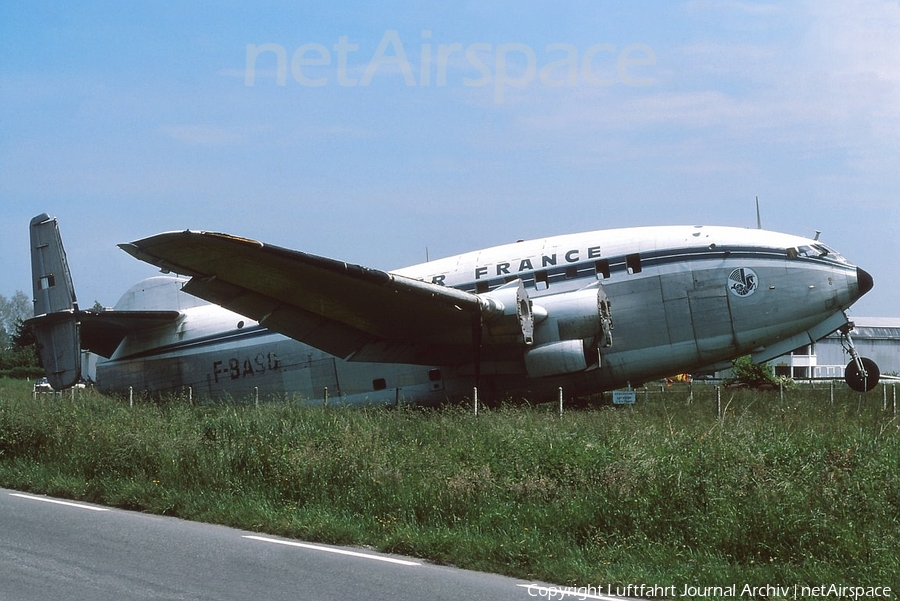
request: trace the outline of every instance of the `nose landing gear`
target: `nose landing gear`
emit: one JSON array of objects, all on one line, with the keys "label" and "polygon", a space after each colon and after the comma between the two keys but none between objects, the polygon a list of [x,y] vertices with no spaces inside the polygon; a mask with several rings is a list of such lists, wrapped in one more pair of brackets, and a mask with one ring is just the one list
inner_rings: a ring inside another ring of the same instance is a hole
[{"label": "nose landing gear", "polygon": [[880,372],[876,363],[868,358],[861,357],[856,350],[850,334],[854,324],[848,321],[840,330],[843,348],[850,354],[851,360],[845,368],[845,380],[850,388],[858,392],[869,392],[877,386],[880,378]]}]

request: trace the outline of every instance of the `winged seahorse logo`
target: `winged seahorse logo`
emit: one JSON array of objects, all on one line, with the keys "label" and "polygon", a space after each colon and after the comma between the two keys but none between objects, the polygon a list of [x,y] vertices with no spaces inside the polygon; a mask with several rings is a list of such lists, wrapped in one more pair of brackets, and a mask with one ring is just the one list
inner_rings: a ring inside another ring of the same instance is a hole
[{"label": "winged seahorse logo", "polygon": [[728,280],[728,287],[731,293],[738,297],[744,298],[753,294],[758,287],[758,278],[756,273],[752,270],[748,268],[737,268],[730,273]]}]

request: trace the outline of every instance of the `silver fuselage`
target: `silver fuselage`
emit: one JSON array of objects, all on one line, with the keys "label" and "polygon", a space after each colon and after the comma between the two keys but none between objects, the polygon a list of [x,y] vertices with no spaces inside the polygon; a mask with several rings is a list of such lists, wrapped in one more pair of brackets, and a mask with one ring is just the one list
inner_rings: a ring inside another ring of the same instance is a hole
[{"label": "silver fuselage", "polygon": [[[521,279],[538,315],[553,315],[578,292],[599,281],[611,304],[612,344],[599,348],[597,365],[577,373],[541,378],[528,377],[523,361],[512,360],[479,365],[481,395],[496,399],[508,396],[550,401],[561,386],[567,395],[587,394],[695,370],[747,354],[765,355],[764,351],[827,334],[845,321],[843,312],[872,286],[869,276],[817,241],[774,232],[722,227],[671,226],[597,231],[505,245],[401,269],[392,273],[484,295],[511,280]],[[191,393],[214,398],[286,398],[315,403],[327,397],[334,402],[381,404],[434,404],[471,395],[476,381],[474,365],[433,366],[345,361],[264,328],[238,314],[181,293],[182,278],[157,277],[136,285],[115,308],[119,310],[178,309],[182,314],[177,323],[127,337],[109,359],[97,365],[98,386],[108,391],[141,390]],[[558,336],[552,319],[535,324],[535,347]]]}]

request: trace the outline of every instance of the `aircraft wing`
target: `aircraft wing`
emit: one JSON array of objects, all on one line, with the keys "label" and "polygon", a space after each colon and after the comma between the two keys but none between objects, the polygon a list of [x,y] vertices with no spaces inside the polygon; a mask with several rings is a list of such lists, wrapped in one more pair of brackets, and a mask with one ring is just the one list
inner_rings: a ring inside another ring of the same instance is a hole
[{"label": "aircraft wing", "polygon": [[327,258],[219,233],[184,231],[156,235],[119,247],[137,258],[167,270],[192,277],[182,290],[258,321],[263,326],[347,360],[428,364],[463,364],[480,357],[481,348],[508,344],[509,336],[494,336],[480,325],[503,311],[503,306],[473,294]]}]

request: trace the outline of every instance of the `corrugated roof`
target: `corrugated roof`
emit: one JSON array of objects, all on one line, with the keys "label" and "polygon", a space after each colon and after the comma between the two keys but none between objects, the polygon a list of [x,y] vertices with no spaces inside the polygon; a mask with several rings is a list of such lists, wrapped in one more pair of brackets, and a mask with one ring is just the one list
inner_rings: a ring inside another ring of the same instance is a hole
[{"label": "corrugated roof", "polygon": [[[900,318],[894,317],[854,317],[850,317],[855,325],[855,329],[851,332],[851,336],[855,339],[900,340]],[[840,334],[836,332],[828,336],[828,338],[839,338]]]}]

